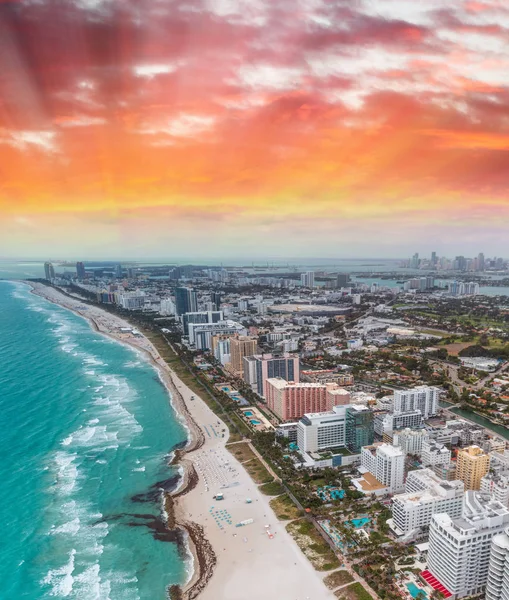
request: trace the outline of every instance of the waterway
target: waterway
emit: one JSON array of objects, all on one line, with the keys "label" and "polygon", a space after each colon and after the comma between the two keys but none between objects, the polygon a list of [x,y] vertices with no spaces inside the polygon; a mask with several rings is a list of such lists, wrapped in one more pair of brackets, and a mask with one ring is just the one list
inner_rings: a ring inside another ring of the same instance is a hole
[{"label": "waterway", "polygon": [[440,404],[441,408],[446,408],[451,412],[470,421],[474,422],[494,432],[508,440],[509,440],[509,428],[502,425],[498,425],[493,423],[488,419],[475,412],[455,407],[456,408],[449,408],[453,405],[447,402],[441,401]]}]

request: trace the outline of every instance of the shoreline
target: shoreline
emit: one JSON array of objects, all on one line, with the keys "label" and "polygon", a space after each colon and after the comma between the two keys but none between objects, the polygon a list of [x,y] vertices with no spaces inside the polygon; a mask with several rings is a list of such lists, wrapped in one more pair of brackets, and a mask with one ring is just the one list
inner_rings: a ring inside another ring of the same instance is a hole
[{"label": "shoreline", "polygon": [[[177,529],[183,532],[190,563],[192,567],[189,579],[183,584],[171,585],[168,590],[170,600],[190,600],[197,597],[198,593],[205,587],[212,574],[217,560],[214,552],[201,527],[196,523],[188,521],[184,518],[184,511],[180,505],[184,497],[196,487],[198,476],[192,462],[185,458],[187,454],[196,451],[204,445],[204,435],[187,408],[185,401],[173,378],[175,378],[181,383],[176,374],[164,362],[164,366],[157,360],[159,356],[156,349],[146,337],[127,339],[104,329],[96,319],[62,302],[45,291],[51,290],[70,302],[80,303],[80,299],[67,296],[58,290],[33,282],[21,282],[30,287],[30,292],[71,312],[85,319],[94,331],[141,353],[149,363],[157,372],[162,384],[168,393],[170,403],[177,417],[184,425],[187,432],[186,447],[174,450],[172,460],[167,464],[180,466],[182,470],[180,482],[174,491],[162,491],[162,502],[164,515],[168,529],[173,531]],[[129,327],[133,327],[130,323],[115,315],[107,315]],[[135,340],[143,340],[145,344],[136,343]]]},{"label": "shoreline", "polygon": [[[67,295],[64,291],[36,282],[22,281],[37,295],[86,319],[95,331],[142,352],[157,372],[170,397],[170,402],[177,416],[189,430],[186,446],[173,450],[170,464],[181,466],[182,472],[178,486],[170,492],[163,489],[161,511],[169,529],[179,529],[183,534],[185,552],[192,570],[186,583],[167,587],[170,600],[193,600],[199,596],[201,600],[278,600],[285,598],[296,600],[334,600],[334,594],[322,583],[327,572],[316,571],[285,528],[287,522],[278,520],[269,504],[271,497],[263,494],[243,465],[246,459],[227,447],[229,429],[197,393],[188,388],[163,359],[147,337],[123,332],[120,328],[138,329],[126,320],[78,297]],[[218,505],[215,496],[220,490],[224,498]],[[240,524],[249,525],[237,529]]]}]

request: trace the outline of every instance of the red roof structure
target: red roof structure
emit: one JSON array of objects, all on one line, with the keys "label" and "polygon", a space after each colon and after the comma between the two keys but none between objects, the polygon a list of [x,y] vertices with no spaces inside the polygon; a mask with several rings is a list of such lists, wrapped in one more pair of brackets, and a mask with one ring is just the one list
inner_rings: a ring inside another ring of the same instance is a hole
[{"label": "red roof structure", "polygon": [[442,593],[446,599],[452,596],[451,592],[444,587],[438,580],[434,577],[430,571],[426,570],[420,573],[420,576],[434,589]]}]

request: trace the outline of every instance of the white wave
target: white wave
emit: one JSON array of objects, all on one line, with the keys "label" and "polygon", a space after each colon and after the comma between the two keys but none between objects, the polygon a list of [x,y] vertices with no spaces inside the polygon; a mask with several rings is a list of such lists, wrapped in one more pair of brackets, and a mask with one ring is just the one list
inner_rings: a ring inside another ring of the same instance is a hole
[{"label": "white wave", "polygon": [[67,597],[72,593],[74,579],[72,575],[74,571],[76,550],[73,548],[69,554],[68,562],[58,569],[53,569],[48,572],[43,581],[43,583],[52,586],[51,595],[62,597]]},{"label": "white wave", "polygon": [[54,528],[51,531],[52,534],[67,534],[76,535],[80,529],[80,520],[78,516],[72,520],[62,525]]},{"label": "white wave", "polygon": [[105,363],[99,359],[93,356],[85,356],[83,359],[83,364],[98,365],[105,365]]},{"label": "white wave", "polygon": [[[77,344],[71,343],[65,343],[61,345],[62,352],[63,351],[69,354],[77,347]],[[73,353],[73,355],[76,354],[78,353]]]},{"label": "white wave", "polygon": [[84,374],[87,375],[93,376],[95,375],[95,371],[93,370],[88,370],[84,371]]},{"label": "white wave", "polygon": [[137,360],[139,361],[130,361],[126,362],[123,366],[126,368],[135,368],[142,365],[141,361]]},{"label": "white wave", "polygon": [[91,425],[95,425],[99,423],[99,419],[95,418],[93,419],[91,419],[88,424]]},{"label": "white wave", "polygon": [[195,561],[193,553],[190,549],[189,541],[189,537],[188,533],[184,529],[185,533],[184,535],[186,552],[185,569],[187,577],[186,578],[185,585],[187,585],[191,580],[193,576],[195,569]]},{"label": "white wave", "polygon": [[[62,445],[71,445],[74,447],[101,447],[101,449],[112,448],[118,448],[117,438],[118,432],[108,430],[107,426],[88,426],[80,427],[66,438],[62,443]],[[91,422],[99,423],[99,419],[92,419]]]},{"label": "white wave", "polygon": [[145,472],[146,467],[144,466],[137,468],[133,468],[132,472]]},{"label": "white wave", "polygon": [[54,462],[56,469],[56,474],[55,486],[57,491],[64,495],[68,495],[76,489],[77,485],[77,480],[79,475],[77,466],[75,462],[77,455],[75,454],[70,454],[64,451],[56,451],[54,458]]}]

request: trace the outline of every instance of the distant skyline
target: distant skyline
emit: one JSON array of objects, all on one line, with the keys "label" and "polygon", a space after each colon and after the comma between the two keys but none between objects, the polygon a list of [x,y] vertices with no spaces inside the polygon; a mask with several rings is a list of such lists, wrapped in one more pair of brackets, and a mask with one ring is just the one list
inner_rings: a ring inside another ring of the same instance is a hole
[{"label": "distant skyline", "polygon": [[121,0],[5,0],[0,3],[0,257],[145,258],[165,256],[205,261],[209,258],[263,260],[275,257],[371,258],[375,256],[405,258],[412,255],[508,255],[509,192],[509,4],[504,0],[205,0]]}]

